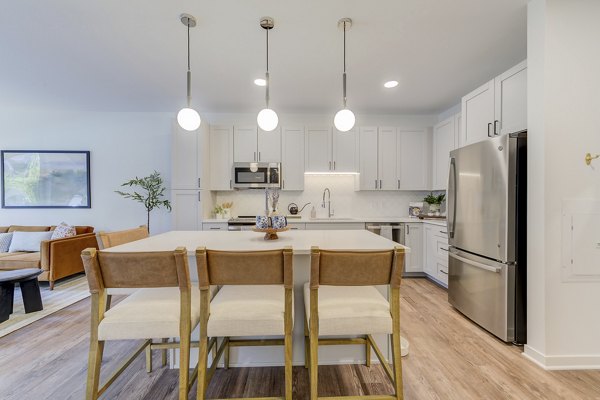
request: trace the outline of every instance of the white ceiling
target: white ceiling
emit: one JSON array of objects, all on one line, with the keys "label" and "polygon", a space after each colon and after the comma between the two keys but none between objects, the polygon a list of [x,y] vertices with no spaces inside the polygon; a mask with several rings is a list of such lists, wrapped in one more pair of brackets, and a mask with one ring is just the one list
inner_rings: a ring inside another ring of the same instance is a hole
[{"label": "white ceiling", "polygon": [[[287,113],[329,113],[339,108],[341,101],[342,33],[337,27],[339,17],[352,17],[354,24],[347,37],[348,106],[358,113],[398,114],[439,112],[457,103],[461,96],[526,57],[526,0],[209,0],[128,0],[80,1],[0,0],[0,105],[110,111],[175,111],[185,103],[186,29],[179,20],[179,13],[188,12],[198,17],[198,27],[191,29],[193,85],[193,104],[200,112],[254,112],[263,107],[264,89],[253,85],[254,78],[264,75],[265,64],[265,32],[259,25],[259,17],[267,15],[275,18],[275,28],[270,34],[271,105],[277,111]],[[383,89],[383,81],[397,79],[401,84],[393,90]]]}]

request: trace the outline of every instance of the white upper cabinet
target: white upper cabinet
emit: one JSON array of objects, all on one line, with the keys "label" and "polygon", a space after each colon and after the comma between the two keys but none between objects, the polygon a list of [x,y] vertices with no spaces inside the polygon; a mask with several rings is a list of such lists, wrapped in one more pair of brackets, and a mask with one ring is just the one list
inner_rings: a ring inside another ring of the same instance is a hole
[{"label": "white upper cabinet", "polygon": [[461,134],[459,139],[460,147],[481,141],[493,135],[494,109],[494,80],[491,80],[462,98],[462,113],[463,117]]},{"label": "white upper cabinet", "polygon": [[397,149],[397,169],[398,189],[403,190],[428,190],[430,186],[429,178],[430,174],[431,146],[431,134],[430,130],[424,129],[408,129],[398,128]]},{"label": "white upper cabinet", "polygon": [[232,126],[210,126],[210,190],[232,190],[231,174],[233,159],[233,137],[234,135]]},{"label": "white upper cabinet", "polygon": [[527,83],[526,60],[473,91],[462,98],[462,119],[459,144],[460,147],[483,140],[490,137],[526,129],[527,125],[526,115],[527,111]]},{"label": "white upper cabinet", "polygon": [[234,162],[247,162],[258,161],[257,146],[257,126],[251,126],[246,127],[242,126],[235,126],[234,129],[233,143],[234,153]]},{"label": "white upper cabinet", "polygon": [[359,190],[376,190],[378,187],[378,129],[375,127],[361,127],[359,130],[359,146],[360,150],[359,155]]},{"label": "white upper cabinet", "polygon": [[446,190],[449,170],[449,153],[456,148],[456,146],[460,123],[460,114],[456,114],[441,122],[436,125],[433,130],[432,163],[432,181],[431,190]]},{"label": "white upper cabinet", "polygon": [[495,85],[495,132],[501,134],[516,132],[527,128],[527,63],[524,61],[494,79]]},{"label": "white upper cabinet", "polygon": [[172,213],[171,214],[173,229],[180,231],[192,231],[201,230],[202,222],[202,192],[198,190],[172,190],[171,193]]},{"label": "white upper cabinet", "polygon": [[282,132],[282,190],[304,190],[305,151],[305,132],[303,127],[283,127]]},{"label": "white upper cabinet", "polygon": [[358,169],[358,136],[356,128],[346,132],[341,132],[334,128],[332,131],[332,171],[337,172],[356,172]]},{"label": "white upper cabinet", "polygon": [[197,131],[191,132],[183,130],[175,121],[173,124],[172,149],[171,189],[176,189],[191,190],[208,188],[209,179],[208,174],[209,169],[207,152],[208,148],[208,128],[206,124],[201,125]]},{"label": "white upper cabinet", "polygon": [[397,163],[398,165],[398,138],[397,129],[392,127],[379,127],[378,144],[378,177],[379,181],[378,185],[378,189],[383,190],[399,190],[399,181]]},{"label": "white upper cabinet", "polygon": [[347,132],[340,132],[335,129],[329,128],[316,128],[312,127],[306,129],[306,172],[357,172],[358,166],[358,138],[357,131],[354,129]]},{"label": "white upper cabinet", "polygon": [[266,132],[259,128],[258,131],[257,147],[258,151],[258,161],[263,162],[282,162],[281,151],[281,131],[280,127],[278,127],[272,131]]},{"label": "white upper cabinet", "polygon": [[306,172],[327,172],[331,171],[332,165],[331,155],[332,153],[331,128],[316,128],[312,127],[306,129],[305,148],[305,161]]},{"label": "white upper cabinet", "polygon": [[279,128],[269,132],[264,131],[254,126],[234,126],[234,162],[281,162],[281,132]]}]

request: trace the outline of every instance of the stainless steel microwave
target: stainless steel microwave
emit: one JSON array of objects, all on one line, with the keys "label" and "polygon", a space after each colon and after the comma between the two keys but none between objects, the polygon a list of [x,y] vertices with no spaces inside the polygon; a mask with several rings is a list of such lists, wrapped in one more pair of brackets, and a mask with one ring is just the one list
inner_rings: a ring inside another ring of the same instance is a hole
[{"label": "stainless steel microwave", "polygon": [[281,188],[281,170],[280,163],[254,162],[239,162],[233,164],[232,171],[232,187],[235,189],[244,189],[277,188]]}]

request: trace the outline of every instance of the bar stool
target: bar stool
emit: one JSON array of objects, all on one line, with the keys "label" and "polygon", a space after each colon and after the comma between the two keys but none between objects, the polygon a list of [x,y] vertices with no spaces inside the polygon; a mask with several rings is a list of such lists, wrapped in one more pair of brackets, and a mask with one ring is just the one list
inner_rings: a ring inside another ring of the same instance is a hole
[{"label": "bar stool", "polygon": [[[308,348],[310,387],[310,400],[323,399],[327,397],[318,397],[318,345],[358,344],[366,346],[366,365],[370,364],[370,347],[374,350],[376,355],[395,388],[395,395],[383,396],[374,396],[379,399],[403,399],[401,355],[399,289],[404,261],[404,248],[400,247],[386,251],[330,251],[312,247],[311,252],[311,266],[310,283],[306,283],[304,287],[305,310],[308,320]],[[393,365],[393,372],[372,336],[374,334],[391,334]],[[389,285],[391,294],[389,303],[374,286],[377,285]],[[319,336],[360,336],[355,338],[319,338]],[[373,398],[373,396],[348,396],[348,398]]]},{"label": "bar stool", "polygon": [[[197,395],[198,400],[205,399],[206,391],[221,356],[225,353],[224,365],[227,369],[229,362],[229,348],[235,346],[265,346],[284,345],[285,373],[285,400],[292,400],[292,362],[293,284],[292,250],[291,246],[281,250],[239,252],[207,250],[199,247],[196,252],[201,300],[199,357]],[[223,339],[209,369],[207,357],[209,348],[208,337],[214,342],[219,336]],[[243,336],[283,336],[284,339],[237,340],[230,338]],[[224,285],[209,303],[209,285]],[[282,399],[282,397],[274,397],[270,399]]]},{"label": "bar stool", "polygon": [[[155,346],[162,349],[175,348],[180,349],[179,389],[179,400],[187,399],[189,390],[194,379],[190,383],[189,368],[182,368],[189,364],[191,330],[198,325],[200,317],[200,300],[199,291],[191,288],[186,248],[179,247],[173,252],[155,252],[123,253],[98,251],[92,248],[82,251],[82,257],[91,293],[91,327],[86,399],[95,400],[104,392],[144,349],[151,349]],[[144,339],[143,344],[136,349],[106,381],[99,390],[99,380],[104,346],[106,341],[115,340],[138,340]],[[137,288],[136,292],[106,311],[106,291],[111,288]],[[179,343],[169,343],[153,344],[151,338],[168,338],[179,337]]]}]

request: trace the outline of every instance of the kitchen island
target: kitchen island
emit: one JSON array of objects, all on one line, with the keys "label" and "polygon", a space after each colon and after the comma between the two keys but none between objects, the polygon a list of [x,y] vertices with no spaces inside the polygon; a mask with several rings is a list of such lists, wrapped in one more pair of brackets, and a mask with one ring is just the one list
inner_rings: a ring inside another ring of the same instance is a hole
[{"label": "kitchen island", "polygon": [[[120,252],[170,251],[181,245],[187,248],[192,281],[197,281],[195,253],[196,248],[201,246],[211,250],[245,251],[280,249],[286,246],[291,246],[293,250],[294,276],[294,318],[293,341],[293,365],[304,365],[304,313],[303,284],[309,281],[310,271],[310,251],[312,246],[330,250],[390,250],[400,245],[379,235],[364,230],[330,231],[289,231],[280,233],[278,240],[264,241],[264,234],[247,231],[232,232],[228,231],[172,231],[111,248],[104,251]],[[283,365],[283,351],[282,347],[246,348],[231,348],[230,366],[268,366]],[[329,364],[365,363],[364,346],[342,346],[327,346],[319,349],[319,364]],[[383,354],[391,359],[387,335],[373,335]],[[384,296],[388,299],[388,286],[377,287]],[[192,349],[191,360],[195,366],[197,358],[197,349]],[[198,328],[192,334],[193,339],[198,339]],[[407,343],[404,343],[403,354],[408,351]],[[375,357],[371,362],[378,362]],[[176,359],[172,365],[177,365]]]}]

